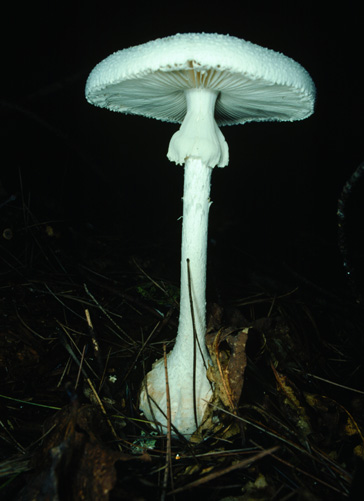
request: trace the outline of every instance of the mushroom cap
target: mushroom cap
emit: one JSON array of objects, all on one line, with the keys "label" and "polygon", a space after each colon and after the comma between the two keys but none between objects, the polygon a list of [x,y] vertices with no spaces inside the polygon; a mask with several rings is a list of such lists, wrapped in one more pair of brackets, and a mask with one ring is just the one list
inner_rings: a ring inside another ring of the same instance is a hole
[{"label": "mushroom cap", "polygon": [[184,91],[191,88],[209,88],[218,92],[215,110],[215,119],[218,125],[240,124],[251,121],[291,121],[304,119],[313,113],[315,97],[315,86],[308,72],[294,60],[280,53],[228,35],[190,33],[171,36],[119,51],[109,56],[95,67],[89,76],[86,86],[86,99],[92,104],[115,111],[140,115],[170,122],[182,123],[186,113],[186,102]]}]

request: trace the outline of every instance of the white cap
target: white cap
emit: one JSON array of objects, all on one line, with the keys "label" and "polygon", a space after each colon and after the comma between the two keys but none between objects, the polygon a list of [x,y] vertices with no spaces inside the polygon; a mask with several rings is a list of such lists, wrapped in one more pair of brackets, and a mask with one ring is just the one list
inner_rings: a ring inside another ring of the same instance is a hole
[{"label": "white cap", "polygon": [[208,88],[218,92],[215,109],[215,120],[218,125],[240,124],[251,121],[265,121],[270,120],[291,121],[304,119],[313,113],[315,97],[315,86],[308,72],[294,60],[276,52],[228,35],[188,33],[190,34],[179,34],[115,52],[96,66],[89,76],[86,86],[86,98],[92,104],[115,111],[136,114],[171,122],[182,123],[186,113],[185,90],[193,88]]}]

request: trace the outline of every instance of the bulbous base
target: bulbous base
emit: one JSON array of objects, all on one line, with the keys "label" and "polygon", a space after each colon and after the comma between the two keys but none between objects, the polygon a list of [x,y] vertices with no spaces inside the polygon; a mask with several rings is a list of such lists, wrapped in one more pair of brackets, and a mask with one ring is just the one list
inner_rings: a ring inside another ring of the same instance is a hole
[{"label": "bulbous base", "polygon": [[[196,430],[202,423],[207,406],[213,395],[211,384],[206,375],[206,371],[204,367],[197,367],[196,372],[196,405],[197,423],[195,422],[194,407],[193,380],[192,372],[185,371],[185,367],[180,367],[174,363],[173,356],[173,351],[167,357],[168,376],[171,412],[171,421],[174,427],[184,436],[189,439]],[[167,431],[167,409],[166,386],[164,360],[163,358],[155,362],[151,370],[146,376],[142,384],[140,395],[140,402],[139,406],[148,420],[156,424],[152,425],[164,435]],[[172,436],[177,434],[172,427]]]}]

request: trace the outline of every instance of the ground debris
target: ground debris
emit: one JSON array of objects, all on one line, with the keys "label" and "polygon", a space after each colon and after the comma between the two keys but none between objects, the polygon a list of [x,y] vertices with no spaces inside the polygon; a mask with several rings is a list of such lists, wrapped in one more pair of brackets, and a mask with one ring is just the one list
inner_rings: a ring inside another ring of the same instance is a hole
[{"label": "ground debris", "polygon": [[[20,493],[18,499],[22,501],[48,499],[56,500],[71,499],[81,499],[107,501],[117,479],[115,465],[116,461],[136,461],[135,456],[113,450],[104,444],[99,433],[103,423],[103,417],[95,406],[73,404],[63,409],[48,423],[49,429],[43,444],[41,448],[33,459],[33,471],[28,474],[27,484]],[[141,461],[141,455],[137,460]]]},{"label": "ground debris", "polygon": [[[109,241],[93,237],[79,264],[67,258],[65,250],[58,251],[59,240],[47,228],[40,243],[50,256],[42,270],[34,268],[44,253],[34,254],[32,273],[17,277],[8,269],[8,284],[1,288],[0,365],[0,498],[14,501],[47,500],[125,500],[132,501],[169,499],[250,501],[254,499],[300,499],[340,501],[349,497],[351,483],[356,471],[360,487],[360,466],[363,461],[364,400],[362,350],[363,319],[356,305],[333,303],[308,289],[303,295],[294,288],[279,294],[280,284],[275,282],[273,294],[254,290],[231,302],[229,309],[214,306],[207,334],[207,340],[216,371],[210,375],[219,391],[219,399],[213,403],[213,413],[223,424],[220,430],[211,428],[195,443],[173,439],[169,450],[164,436],[153,434],[138,409],[138,393],[146,366],[162,355],[162,345],[173,345],[178,321],[178,297],[175,286],[155,271],[160,255],[153,261],[150,251],[146,252],[147,260],[121,257],[126,241],[112,247]],[[167,457],[170,475],[163,482]],[[86,308],[90,314],[92,329],[85,319]],[[104,253],[113,247],[114,255]],[[45,248],[50,238],[53,246]]]}]

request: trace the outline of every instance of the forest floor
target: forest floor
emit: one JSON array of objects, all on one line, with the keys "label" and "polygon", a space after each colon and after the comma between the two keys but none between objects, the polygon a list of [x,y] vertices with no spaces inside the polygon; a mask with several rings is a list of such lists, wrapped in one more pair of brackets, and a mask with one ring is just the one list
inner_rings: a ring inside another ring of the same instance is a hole
[{"label": "forest floor", "polygon": [[[169,440],[152,429],[138,410],[138,394],[143,377],[156,359],[163,356],[163,346],[172,347],[178,321],[178,283],[170,279],[160,263],[160,251],[127,246],[122,238],[80,233],[50,222],[39,222],[28,212],[24,226],[24,208],[15,205],[2,209],[2,282],[0,294],[0,498],[4,500],[62,500],[67,499],[108,500],[201,499],[233,501],[306,499],[311,500],[355,499],[355,483],[362,481],[359,472],[364,456],[364,352],[362,307],[345,289],[327,290],[297,276],[292,280],[278,279],[275,271],[268,281],[256,279],[240,283],[230,273],[226,278],[226,289],[233,281],[231,298],[223,304],[208,306],[209,337],[216,340],[217,362],[225,370],[229,359],[238,352],[244,367],[239,381],[243,387],[237,407],[229,409],[221,403],[213,409],[220,426],[188,442],[181,437]],[[239,336],[244,329],[247,335],[242,346]],[[236,335],[235,348],[227,341]]]}]

